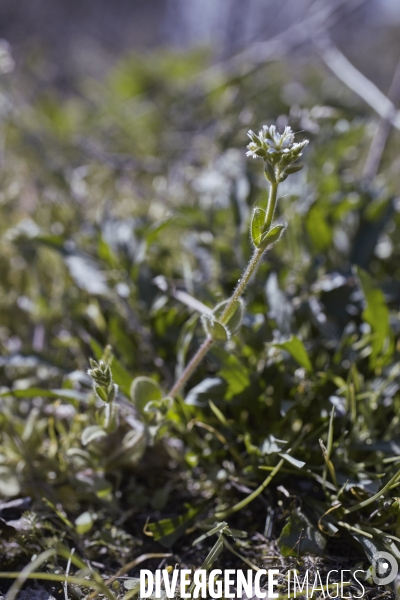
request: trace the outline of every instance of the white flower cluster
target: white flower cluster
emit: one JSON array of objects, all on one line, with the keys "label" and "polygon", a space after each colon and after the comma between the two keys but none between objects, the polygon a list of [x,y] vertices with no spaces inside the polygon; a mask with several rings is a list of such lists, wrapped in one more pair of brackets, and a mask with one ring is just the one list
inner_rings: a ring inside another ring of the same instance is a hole
[{"label": "white flower cluster", "polygon": [[286,126],[282,134],[278,132],[275,125],[268,126],[264,125],[257,135],[251,130],[247,133],[251,141],[247,146],[248,150],[247,155],[256,158],[262,158],[266,165],[266,171],[270,180],[273,176],[273,169],[279,181],[283,181],[288,175],[302,169],[302,164],[292,165],[296,160],[302,156],[303,150],[308,143],[308,139],[298,143],[294,143],[295,136],[290,126]]}]

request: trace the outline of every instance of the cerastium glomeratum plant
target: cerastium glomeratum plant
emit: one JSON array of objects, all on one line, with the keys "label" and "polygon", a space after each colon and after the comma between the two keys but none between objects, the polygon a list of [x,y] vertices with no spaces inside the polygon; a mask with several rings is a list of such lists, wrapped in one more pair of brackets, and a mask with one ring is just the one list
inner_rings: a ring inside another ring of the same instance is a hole
[{"label": "cerastium glomeratum plant", "polygon": [[[202,315],[202,323],[207,337],[166,396],[154,380],[147,377],[138,377],[132,382],[131,397],[147,428],[148,440],[152,440],[162,424],[171,402],[182,390],[209,350],[215,342],[226,342],[241,326],[244,310],[242,297],[251,278],[256,271],[266,251],[279,241],[286,228],[286,222],[274,222],[279,185],[290,175],[302,169],[303,165],[297,162],[309,140],[296,143],[291,128],[286,126],[282,134],[278,132],[275,125],[263,127],[257,134],[250,130],[248,134],[250,140],[247,155],[263,160],[265,176],[269,184],[269,196],[266,209],[257,206],[253,209],[250,228],[250,235],[254,250],[251,258],[231,297],[217,305],[211,314]],[[92,369],[88,371],[93,381],[95,395],[105,403],[104,428],[110,430],[115,422],[113,403],[117,390],[112,378],[111,370],[106,360],[98,363],[91,361]]]},{"label": "cerastium glomeratum plant", "polygon": [[265,126],[256,134],[251,130],[247,133],[251,141],[248,145],[248,156],[262,159],[264,164],[264,173],[270,187],[267,208],[255,207],[252,214],[250,229],[251,240],[254,247],[254,252],[239,282],[230,299],[221,303],[216,307],[211,315],[203,315],[202,320],[206,335],[206,339],[167,395],[172,398],[179,393],[198,366],[214,342],[219,341],[227,341],[240,327],[244,310],[242,296],[251,278],[257,269],[263,256],[268,249],[280,239],[286,227],[285,223],[273,223],[278,196],[278,187],[288,176],[302,169],[303,165],[296,161],[301,157],[308,140],[296,144],[291,128],[287,126],[282,134],[278,133],[275,125]]}]

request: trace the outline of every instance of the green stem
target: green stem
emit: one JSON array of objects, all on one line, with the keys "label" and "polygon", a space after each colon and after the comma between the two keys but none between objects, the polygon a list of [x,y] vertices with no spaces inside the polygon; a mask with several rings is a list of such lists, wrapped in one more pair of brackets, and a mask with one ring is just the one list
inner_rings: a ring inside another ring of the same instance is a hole
[{"label": "green stem", "polygon": [[265,221],[264,225],[265,225],[264,229],[265,231],[271,227],[272,222],[275,211],[277,200],[278,183],[270,183],[270,190],[268,203],[266,213]]},{"label": "green stem", "polygon": [[[245,270],[225,308],[220,318],[221,324],[226,324],[234,311],[237,302],[244,292],[252,276],[257,269],[265,250],[260,248],[256,248]],[[214,341],[211,337],[207,337],[197,352],[186,367],[169,392],[167,396],[174,398],[184,386],[197,368],[207,353]],[[264,225],[264,230],[266,230],[271,226],[276,206],[278,185],[277,183],[270,184],[270,190]]]},{"label": "green stem", "polygon": [[392,488],[392,486],[399,484],[400,476],[400,469],[389,481],[381,490],[374,495],[361,502],[356,504],[345,510],[345,514],[348,514],[352,512],[357,511],[372,503]]},{"label": "green stem", "polygon": [[239,300],[246,288],[262,257],[264,250],[256,249],[241,278],[221,316],[220,321],[224,324],[229,320],[232,311],[237,301]]},{"label": "green stem", "polygon": [[212,345],[214,340],[210,337],[207,337],[196,353],[186,367],[169,392],[167,397],[173,398],[176,396],[197,368],[207,353],[209,349]]},{"label": "green stem", "polygon": [[267,487],[274,477],[279,471],[285,462],[284,459],[281,459],[272,471],[259,487],[243,500],[227,510],[226,511],[218,512],[214,515],[218,519],[223,519],[228,516],[235,512],[239,511],[251,502],[262,493],[265,488]]},{"label": "green stem", "polygon": [[[253,255],[240,280],[221,316],[220,319],[223,324],[228,321],[234,308],[236,303],[240,298],[245,290],[252,276],[258,267],[260,261],[264,253],[264,249],[256,248]],[[277,183],[270,184],[270,190],[264,225],[264,231],[268,230],[271,225],[276,206],[278,185]]]}]

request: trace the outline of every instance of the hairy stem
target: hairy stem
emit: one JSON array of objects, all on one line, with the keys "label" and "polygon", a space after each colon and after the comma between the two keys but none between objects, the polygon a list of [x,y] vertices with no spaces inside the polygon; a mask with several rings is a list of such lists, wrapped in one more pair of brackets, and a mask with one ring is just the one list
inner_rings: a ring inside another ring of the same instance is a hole
[{"label": "hairy stem", "polygon": [[[234,311],[236,303],[240,298],[244,292],[252,276],[257,269],[265,250],[260,248],[256,248],[245,270],[225,308],[219,320],[224,324],[228,322]],[[194,356],[188,364],[167,395],[173,399],[181,390],[195,371],[207,353],[214,341],[211,337],[207,337]],[[266,230],[271,226],[276,206],[278,185],[277,183],[271,183],[269,197],[266,213],[264,228]]]},{"label": "hairy stem", "polygon": [[197,368],[207,353],[209,349],[212,345],[214,340],[210,337],[207,337],[196,353],[186,367],[169,392],[168,397],[174,398],[180,391]]},{"label": "hairy stem", "polygon": [[236,303],[242,295],[248,284],[260,261],[264,251],[260,249],[256,249],[241,278],[219,320],[224,324],[229,320],[232,311]]},{"label": "hairy stem", "polygon": [[278,183],[275,182],[270,184],[270,190],[265,220],[265,229],[271,228],[273,218],[275,211],[277,200]]},{"label": "hairy stem", "polygon": [[[224,323],[229,320],[232,311],[236,303],[240,298],[245,290],[252,276],[255,272],[264,253],[263,249],[256,248],[251,259],[242,276],[227,305],[220,318],[221,322]],[[266,231],[271,225],[276,206],[278,185],[275,183],[270,185],[270,191],[265,220],[264,227]]]}]

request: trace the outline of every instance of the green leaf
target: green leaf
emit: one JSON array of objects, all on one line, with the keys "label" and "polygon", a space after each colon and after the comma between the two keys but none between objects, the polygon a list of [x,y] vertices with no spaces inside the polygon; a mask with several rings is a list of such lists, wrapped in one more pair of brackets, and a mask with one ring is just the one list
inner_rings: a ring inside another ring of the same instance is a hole
[{"label": "green leaf", "polygon": [[289,352],[296,361],[309,372],[313,372],[313,368],[310,359],[302,341],[295,336],[291,336],[291,338],[284,342],[274,343],[273,346],[280,348]]},{"label": "green leaf", "polygon": [[[385,359],[391,356],[394,348],[390,324],[390,317],[388,308],[386,304],[382,290],[376,287],[372,279],[368,273],[359,267],[354,267],[360,282],[365,298],[365,307],[362,316],[364,321],[369,324],[374,335],[371,342],[372,348],[372,353],[370,357],[371,366],[375,366],[379,357],[381,357],[384,363]],[[380,355],[384,354],[384,358]]]},{"label": "green leaf", "polygon": [[82,433],[81,439],[82,445],[86,446],[91,442],[100,438],[107,437],[107,434],[104,429],[97,425],[93,425],[84,429]]},{"label": "green leaf", "polygon": [[83,513],[75,520],[75,528],[77,532],[78,533],[82,535],[86,533],[92,529],[93,523],[93,519],[91,514],[87,511]]},{"label": "green leaf", "polygon": [[108,401],[108,396],[106,392],[102,387],[95,385],[94,386],[94,390],[97,395],[102,401],[107,403]]},{"label": "green leaf", "polygon": [[132,430],[127,433],[124,437],[121,444],[121,448],[128,458],[130,462],[134,463],[138,462],[143,455],[146,448],[146,438],[143,430]]},{"label": "green leaf", "polygon": [[286,228],[286,224],[278,224],[273,226],[266,232],[262,236],[258,247],[265,249],[279,240]]},{"label": "green leaf", "polygon": [[131,578],[129,579],[124,581],[123,584],[125,589],[128,590],[133,590],[139,593],[140,585],[140,578]]},{"label": "green leaf", "polygon": [[164,397],[160,400],[153,400],[147,403],[144,409],[145,414],[154,413],[159,413],[163,415],[166,415],[168,411],[172,408],[173,403],[173,399],[169,397]]},{"label": "green leaf", "polygon": [[132,380],[132,377],[126,369],[122,365],[118,359],[114,355],[111,362],[110,366],[112,370],[113,379],[125,396],[129,397],[130,392],[130,388]]},{"label": "green leaf", "polygon": [[147,528],[153,535],[155,541],[159,541],[164,547],[169,547],[180,537],[184,534],[187,528],[191,525],[202,508],[198,507],[196,508],[191,508],[184,514],[180,516],[172,518],[164,519],[154,523],[150,523]]},{"label": "green leaf", "polygon": [[102,348],[98,342],[93,338],[91,338],[90,341],[90,346],[95,357],[97,361],[98,360],[102,359],[103,353],[104,353]]},{"label": "green leaf", "polygon": [[211,409],[220,422],[225,426],[229,425],[228,424],[225,417],[218,407],[216,406],[212,400],[209,400],[209,405]]},{"label": "green leaf", "polygon": [[224,398],[228,400],[241,393],[250,386],[250,382],[249,371],[234,354],[228,352],[221,346],[213,346],[209,352],[218,359],[221,365],[218,371],[218,375],[224,379],[228,386]]},{"label": "green leaf", "polygon": [[164,395],[158,383],[149,377],[141,376],[134,379],[131,386],[130,393],[131,399],[139,413],[143,415],[146,404],[152,401],[161,400]]},{"label": "green leaf", "polygon": [[[239,329],[242,323],[244,315],[245,310],[245,306],[243,301],[241,298],[239,301],[235,302],[225,323],[225,325],[228,329],[231,335],[235,334]],[[213,311],[213,313],[217,319],[219,319],[230,301],[226,300],[217,305]]]},{"label": "green leaf", "polygon": [[199,406],[207,406],[207,402],[212,398],[216,400],[223,398],[227,387],[226,383],[220,378],[206,378],[194,387],[190,389],[185,398],[185,403],[190,405]]},{"label": "green leaf", "polygon": [[266,179],[271,183],[275,183],[276,181],[275,172],[274,168],[269,162],[265,163],[264,172]]},{"label": "green leaf", "polygon": [[285,168],[284,173],[286,177],[285,178],[289,175],[298,172],[303,169],[304,165],[305,164],[299,163],[298,164],[294,164],[290,165]]},{"label": "green leaf", "polygon": [[104,479],[100,477],[95,477],[93,484],[90,489],[95,492],[96,496],[99,498],[105,498],[109,497],[112,492],[113,488],[111,483]]},{"label": "green leaf", "polygon": [[278,543],[280,549],[283,556],[296,556],[308,554],[312,554],[320,556],[326,545],[326,538],[310,521],[298,508],[291,513],[286,524],[283,529],[279,538]]},{"label": "green leaf", "polygon": [[253,243],[256,247],[259,247],[264,230],[265,217],[266,213],[265,210],[260,207],[256,207],[253,211],[250,230],[251,234],[251,238]]},{"label": "green leaf", "polygon": [[230,337],[230,333],[226,326],[220,322],[212,315],[204,314],[201,319],[204,329],[207,335],[213,338],[213,340],[223,342],[227,341]]}]

